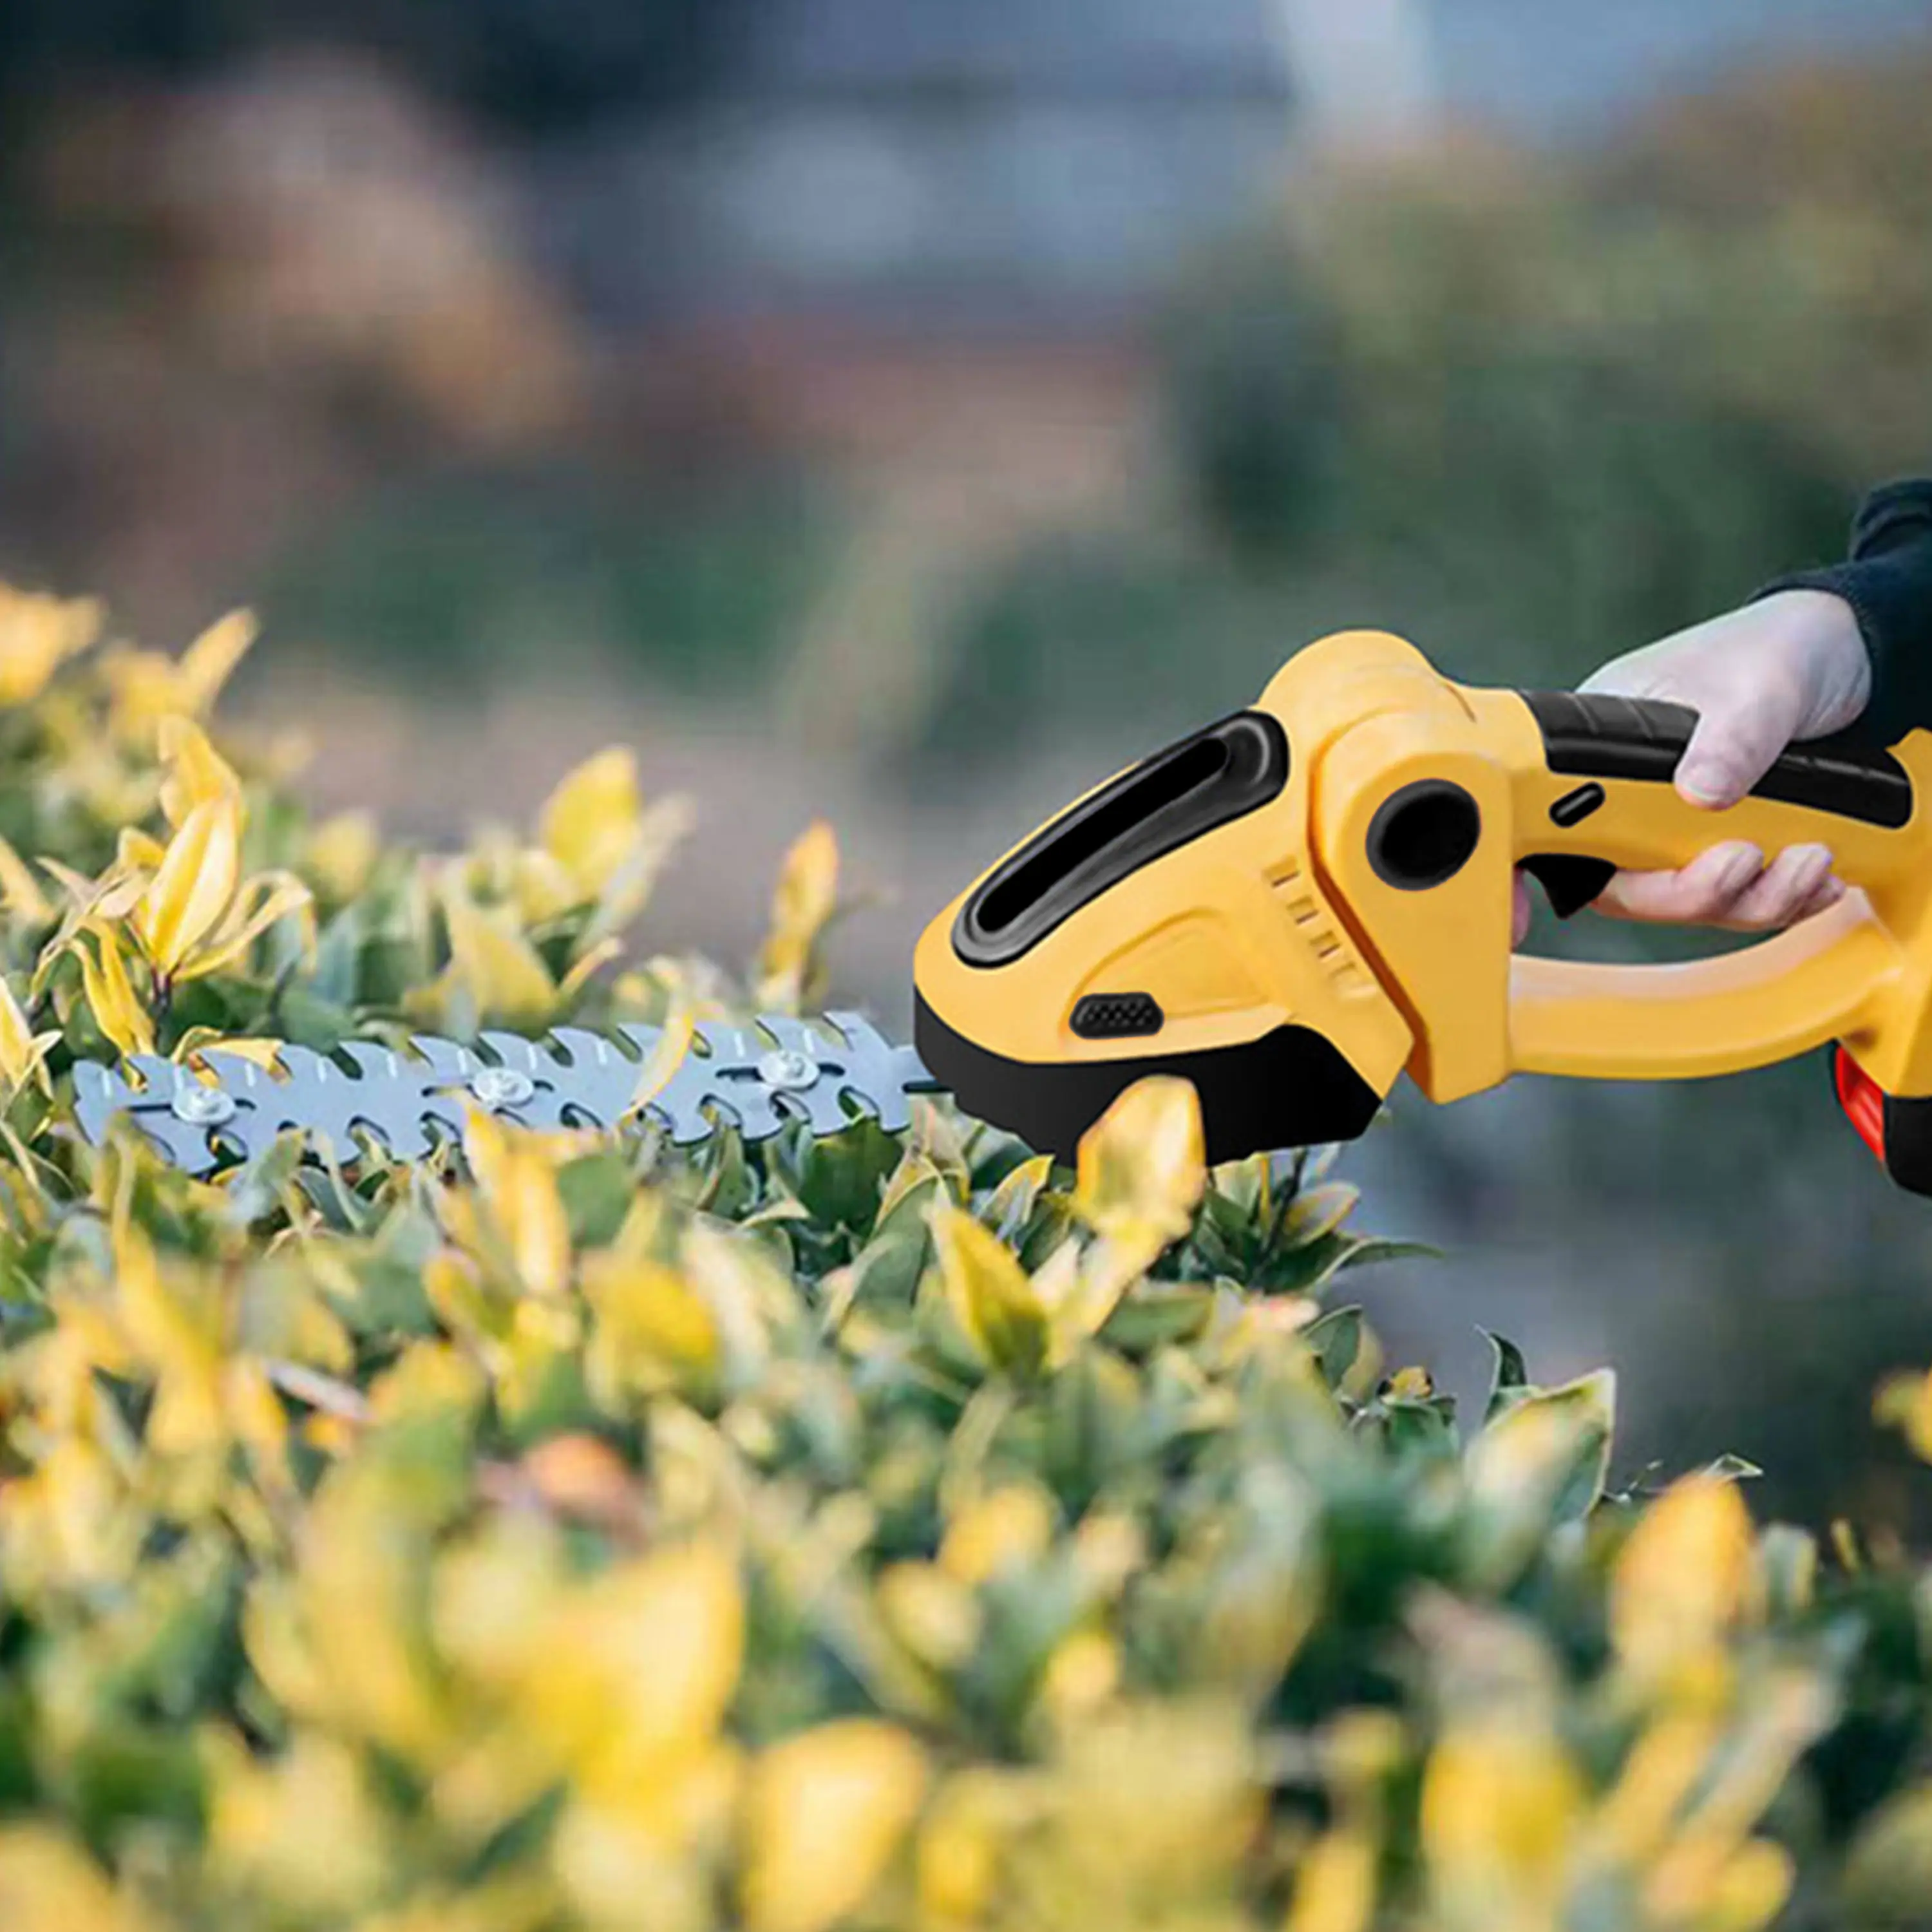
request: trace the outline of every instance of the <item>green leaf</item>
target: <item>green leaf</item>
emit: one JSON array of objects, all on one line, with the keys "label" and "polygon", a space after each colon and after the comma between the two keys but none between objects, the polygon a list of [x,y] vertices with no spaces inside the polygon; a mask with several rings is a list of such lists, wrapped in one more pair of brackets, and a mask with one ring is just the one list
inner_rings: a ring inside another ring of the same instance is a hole
[{"label": "green leaf", "polygon": [[1520,1574],[1552,1528],[1586,1516],[1603,1494],[1614,1424],[1615,1377],[1604,1370],[1553,1390],[1526,1390],[1486,1424],[1469,1447],[1465,1464],[1468,1499],[1463,1537],[1468,1574],[1484,1588],[1504,1588]]},{"label": "green leaf", "polygon": [[1216,1299],[1214,1288],[1196,1285],[1150,1282],[1132,1289],[1117,1304],[1100,1332],[1106,1342],[1131,1355],[1144,1356],[1163,1347],[1190,1340],[1202,1334],[1214,1316]]},{"label": "green leaf", "polygon": [[556,1180],[574,1244],[579,1247],[605,1246],[615,1238],[635,1196],[637,1183],[630,1163],[623,1154],[614,1148],[593,1153],[567,1162],[556,1170]]},{"label": "green leaf", "polygon": [[1361,1307],[1352,1305],[1328,1311],[1302,1331],[1302,1338],[1314,1354],[1330,1388],[1338,1390],[1355,1364],[1361,1352],[1364,1330],[1364,1314]]},{"label": "green leaf", "polygon": [[862,1234],[872,1230],[878,1214],[883,1186],[902,1156],[899,1142],[868,1119],[837,1134],[807,1142],[800,1166],[796,1191],[818,1222],[826,1226],[848,1228]]},{"label": "green leaf", "polygon": [[1479,1328],[1478,1331],[1491,1347],[1492,1361],[1490,1387],[1485,1408],[1484,1421],[1491,1420],[1529,1386],[1527,1366],[1520,1351],[1514,1342],[1496,1334]]}]

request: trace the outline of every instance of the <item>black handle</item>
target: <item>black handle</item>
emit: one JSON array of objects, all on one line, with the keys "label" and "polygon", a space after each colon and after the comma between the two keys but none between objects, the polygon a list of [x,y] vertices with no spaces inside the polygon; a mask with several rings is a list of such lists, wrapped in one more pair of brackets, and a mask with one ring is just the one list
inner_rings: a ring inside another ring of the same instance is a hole
[{"label": "black handle", "polygon": [[[1592,778],[1669,783],[1690,737],[1698,715],[1692,707],[1660,700],[1562,692],[1522,692],[1543,735],[1546,764],[1552,772]],[[1914,801],[1910,778],[1892,752],[1858,744],[1843,732],[1789,748],[1752,788],[1752,795],[1892,829],[1903,827],[1911,818]]]}]

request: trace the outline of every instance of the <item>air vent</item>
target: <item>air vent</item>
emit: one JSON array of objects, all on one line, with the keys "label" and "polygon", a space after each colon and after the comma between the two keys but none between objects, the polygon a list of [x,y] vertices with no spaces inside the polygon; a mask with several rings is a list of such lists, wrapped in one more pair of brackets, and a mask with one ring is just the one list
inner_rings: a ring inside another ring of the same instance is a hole
[{"label": "air vent", "polygon": [[1159,1031],[1165,1018],[1159,1004],[1148,993],[1133,992],[1084,995],[1076,1005],[1070,1022],[1073,1032],[1085,1039],[1104,1039],[1146,1035]]}]

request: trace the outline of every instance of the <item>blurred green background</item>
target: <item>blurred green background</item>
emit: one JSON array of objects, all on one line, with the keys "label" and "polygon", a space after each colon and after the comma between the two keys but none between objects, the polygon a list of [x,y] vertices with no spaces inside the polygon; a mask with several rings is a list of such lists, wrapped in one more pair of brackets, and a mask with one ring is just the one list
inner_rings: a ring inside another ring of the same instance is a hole
[{"label": "blurred green background", "polygon": [[[169,642],[233,602],[257,603],[270,632],[237,693],[244,713],[313,738],[312,789],[430,835],[530,808],[566,761],[616,737],[635,742],[657,783],[697,794],[703,824],[643,940],[744,952],[778,850],[807,815],[831,816],[868,908],[842,935],[843,990],[903,1026],[912,936],[977,866],[1096,775],[1250,698],[1289,650],[1335,628],[1394,627],[1464,679],[1552,683],[1736,600],[1777,570],[1835,555],[1862,489],[1932,460],[1932,53],[1923,0],[1647,0],[1613,9],[1535,0],[12,0],[0,16],[0,573],[108,597],[128,628]],[[1676,1090],[1528,1082],[1437,1114],[1409,1095],[1346,1162],[1383,1228],[1439,1240],[1450,1258],[1364,1279],[1390,1348],[1468,1390],[1485,1366],[1478,1323],[1513,1334],[1545,1381],[1606,1360],[1622,1372],[1630,1464],[1738,1452],[1763,1464],[1767,1508],[1910,1525],[1910,1480],[1868,1424],[1869,1390],[1886,1366],[1932,1359],[1932,1206],[1892,1196],[1836,1113],[1820,1061]],[[1588,921],[1536,942],[1608,952],[1642,942]]]}]

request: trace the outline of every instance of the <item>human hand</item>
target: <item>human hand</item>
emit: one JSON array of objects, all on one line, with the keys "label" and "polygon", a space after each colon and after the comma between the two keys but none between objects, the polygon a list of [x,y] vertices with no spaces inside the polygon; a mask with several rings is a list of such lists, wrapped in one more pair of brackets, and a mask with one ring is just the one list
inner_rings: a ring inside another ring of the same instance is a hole
[{"label": "human hand", "polygon": [[[1580,691],[1673,701],[1696,709],[1700,719],[1675,772],[1674,784],[1688,802],[1716,810],[1741,800],[1792,741],[1825,735],[1850,724],[1863,710],[1870,694],[1870,661],[1850,605],[1826,592],[1784,591],[1708,620],[1610,662],[1582,682]],[[1808,844],[1787,848],[1768,865],[1756,845],[1734,839],[1714,844],[1679,871],[1618,872],[1593,904],[1594,910],[1631,920],[1765,931],[1791,924],[1827,908],[1844,894],[1827,846]],[[1515,883],[1515,940],[1520,944],[1529,922],[1529,900],[1520,874]]]}]

